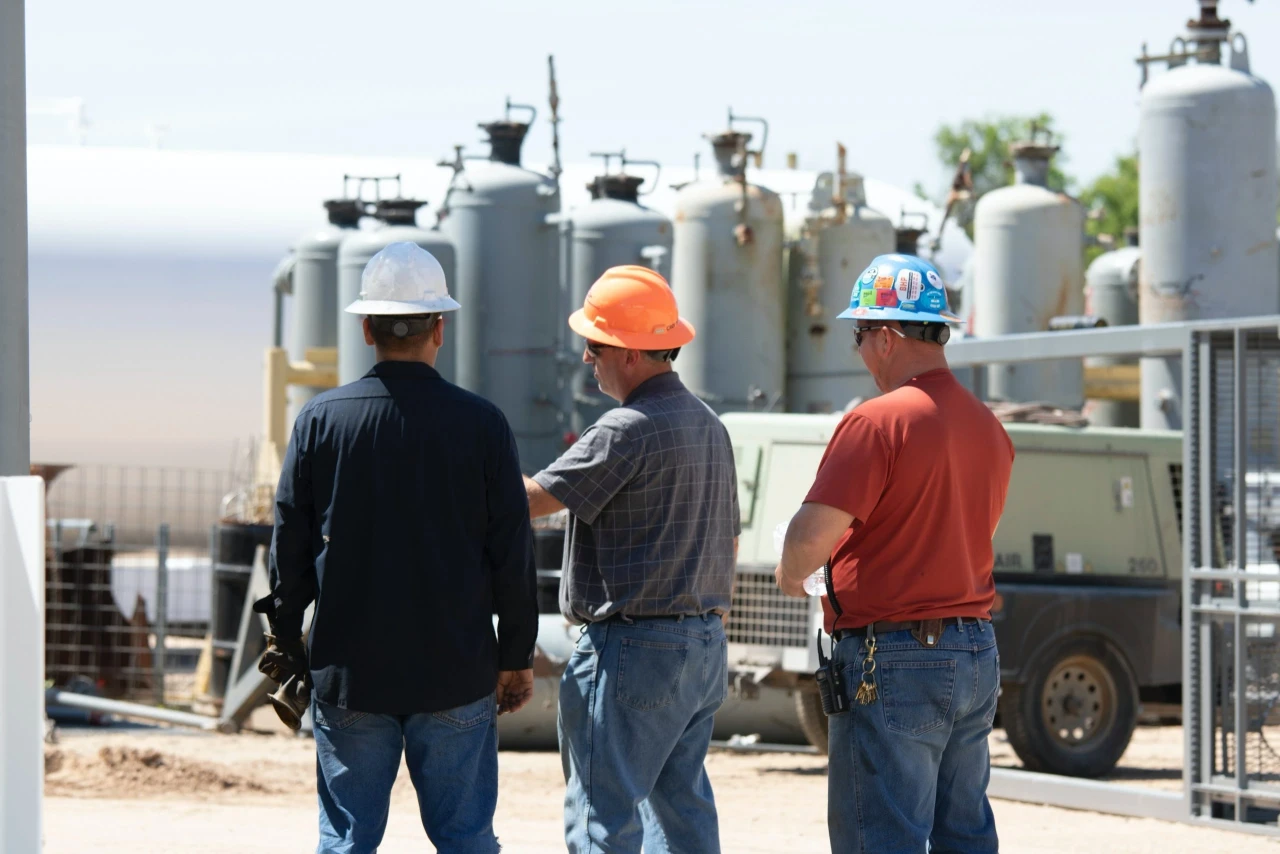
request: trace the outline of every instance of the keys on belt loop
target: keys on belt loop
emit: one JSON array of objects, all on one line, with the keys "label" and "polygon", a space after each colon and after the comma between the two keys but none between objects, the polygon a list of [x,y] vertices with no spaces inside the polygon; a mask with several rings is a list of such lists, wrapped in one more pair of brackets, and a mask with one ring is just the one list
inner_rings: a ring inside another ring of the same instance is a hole
[{"label": "keys on belt loop", "polygon": [[867,705],[877,700],[878,692],[874,677],[876,663],[874,658],[876,647],[876,641],[873,628],[869,627],[865,642],[867,650],[867,654],[862,664],[862,677],[855,698],[860,705]]}]

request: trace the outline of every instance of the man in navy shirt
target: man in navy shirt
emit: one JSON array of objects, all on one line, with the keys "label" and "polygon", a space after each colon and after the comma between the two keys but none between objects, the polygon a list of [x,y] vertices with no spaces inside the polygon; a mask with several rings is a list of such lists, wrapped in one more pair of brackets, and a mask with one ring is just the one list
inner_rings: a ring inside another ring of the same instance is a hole
[{"label": "man in navy shirt", "polygon": [[[513,434],[498,407],[443,380],[433,366],[444,335],[444,313],[460,308],[448,295],[443,271],[434,257],[413,243],[396,243],[372,258],[363,273],[361,297],[346,310],[363,316],[365,340],[376,348],[377,364],[364,378],[314,397],[296,419],[279,481],[270,567],[272,594],[260,604],[269,617],[272,635],[260,669],[280,682],[294,676],[312,681],[322,852],[373,852],[385,831],[391,789],[404,752],[428,836],[439,852],[497,852],[492,824],[497,792],[496,714],[518,710],[532,696],[532,657],[537,629],[536,581],[528,507]],[[316,612],[304,646],[304,611],[314,599]]]}]

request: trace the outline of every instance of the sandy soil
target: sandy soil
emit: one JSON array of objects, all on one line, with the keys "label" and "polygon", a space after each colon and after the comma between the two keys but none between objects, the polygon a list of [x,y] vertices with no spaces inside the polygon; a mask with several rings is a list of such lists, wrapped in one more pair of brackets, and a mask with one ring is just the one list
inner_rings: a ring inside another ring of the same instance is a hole
[{"label": "sandy soil", "polygon": [[[58,744],[46,747],[46,851],[51,854],[167,852],[206,853],[273,849],[280,852],[312,850],[316,822],[313,746],[309,740],[256,732],[219,736],[152,728],[105,730],[63,729]],[[826,852],[826,762],[816,755],[781,753],[741,754],[715,750],[707,761],[721,810],[721,833],[725,852]],[[1280,851],[1280,845],[1251,836],[1144,820],[1128,819],[1001,801],[994,802],[1004,850],[1014,852],[1213,852]],[[496,824],[508,852],[561,852],[561,799],[563,786],[556,754],[503,752],[500,760],[502,784]],[[1140,729],[1117,777],[1127,782],[1169,788],[1180,787],[1181,730],[1177,727]],[[383,853],[429,850],[418,820],[413,790],[403,770],[393,793],[392,812]],[[994,764],[1017,765],[999,730],[991,737]]]}]

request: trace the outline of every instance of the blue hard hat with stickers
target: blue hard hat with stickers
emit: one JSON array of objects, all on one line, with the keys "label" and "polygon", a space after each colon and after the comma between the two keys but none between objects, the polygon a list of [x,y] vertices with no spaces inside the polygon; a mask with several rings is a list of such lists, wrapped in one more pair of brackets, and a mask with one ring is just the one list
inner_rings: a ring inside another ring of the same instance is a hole
[{"label": "blue hard hat with stickers", "polygon": [[961,319],[950,311],[944,283],[936,266],[916,256],[894,253],[877,256],[860,276],[854,285],[849,308],[837,316],[844,319],[893,320],[901,322],[930,323],[957,323]]}]

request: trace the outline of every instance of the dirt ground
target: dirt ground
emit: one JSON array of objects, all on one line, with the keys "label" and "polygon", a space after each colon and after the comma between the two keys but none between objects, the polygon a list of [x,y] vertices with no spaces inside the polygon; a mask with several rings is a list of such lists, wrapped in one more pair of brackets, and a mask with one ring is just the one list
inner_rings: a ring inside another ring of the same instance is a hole
[{"label": "dirt ground", "polygon": [[[107,729],[61,729],[58,744],[46,746],[45,851],[51,854],[174,852],[205,854],[267,849],[282,853],[314,850],[316,819],[313,742],[277,733],[251,732],[228,736],[146,727],[115,727]],[[723,849],[727,853],[826,852],[826,758],[804,753],[737,753],[717,749],[706,761],[719,803]],[[1130,819],[1003,801],[992,801],[1005,852],[1195,852],[1199,854],[1280,851],[1280,845],[1251,836],[1142,819]],[[539,854],[563,851],[561,824],[562,779],[557,755],[504,751],[500,758],[501,787],[496,826],[506,851]],[[1181,730],[1176,727],[1140,728],[1115,778],[1127,783],[1173,789],[1180,788]],[[413,790],[403,769],[393,793],[391,816],[382,853],[430,851],[418,821]],[[991,741],[993,764],[1015,768],[1018,764],[1000,730]]]}]

